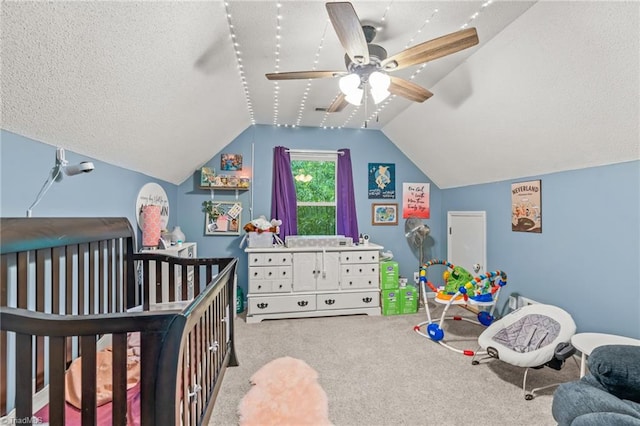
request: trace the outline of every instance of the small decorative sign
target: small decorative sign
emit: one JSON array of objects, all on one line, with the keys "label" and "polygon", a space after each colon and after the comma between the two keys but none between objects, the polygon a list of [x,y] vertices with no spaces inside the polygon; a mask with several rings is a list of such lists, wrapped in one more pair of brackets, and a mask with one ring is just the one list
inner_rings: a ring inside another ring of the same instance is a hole
[{"label": "small decorative sign", "polygon": [[395,199],[395,164],[389,163],[369,163],[368,168],[368,199]]},{"label": "small decorative sign", "polygon": [[430,202],[429,204],[430,187],[430,183],[403,183],[403,218],[409,218],[411,217],[423,219],[430,219]]},{"label": "small decorative sign", "polygon": [[148,205],[155,205],[160,206],[160,221],[161,229],[167,229],[167,226],[169,218],[169,201],[166,193],[160,185],[152,182],[144,185],[139,191],[136,202],[136,216],[138,225],[142,231],[143,227],[143,220],[142,218],[143,208]]},{"label": "small decorative sign", "polygon": [[512,207],[512,231],[521,232],[542,233],[541,216],[541,180],[534,180],[524,182],[512,183],[511,187]]}]

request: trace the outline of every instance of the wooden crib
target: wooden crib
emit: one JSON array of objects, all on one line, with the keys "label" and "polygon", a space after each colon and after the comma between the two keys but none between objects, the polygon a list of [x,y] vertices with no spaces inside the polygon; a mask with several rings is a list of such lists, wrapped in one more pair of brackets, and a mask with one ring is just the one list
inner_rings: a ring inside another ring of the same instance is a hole
[{"label": "wooden crib", "polygon": [[[48,422],[52,425],[81,424],[199,425],[208,423],[226,367],[237,365],[233,335],[235,269],[238,261],[234,258],[179,258],[149,253],[135,253],[134,231],[126,218],[0,218],[0,423],[37,423]],[[97,407],[96,355],[108,346],[111,353],[112,400],[105,405]],[[65,397],[65,377],[71,362],[81,356],[81,407],[72,408]],[[139,335],[139,381],[133,389],[127,387],[128,338]],[[140,392],[132,398],[132,390]]]}]

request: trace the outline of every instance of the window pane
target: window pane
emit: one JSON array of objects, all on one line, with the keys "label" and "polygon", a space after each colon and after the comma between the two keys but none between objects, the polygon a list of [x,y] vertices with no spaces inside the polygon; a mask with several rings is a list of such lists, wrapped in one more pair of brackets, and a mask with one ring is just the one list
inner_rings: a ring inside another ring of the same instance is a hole
[{"label": "window pane", "polygon": [[292,171],[296,188],[297,200],[300,202],[335,202],[335,181],[336,165],[334,161],[323,161],[291,160]]},{"label": "window pane", "polygon": [[318,206],[298,205],[297,209],[298,219],[298,235],[335,235],[335,219],[336,211],[335,206]]}]

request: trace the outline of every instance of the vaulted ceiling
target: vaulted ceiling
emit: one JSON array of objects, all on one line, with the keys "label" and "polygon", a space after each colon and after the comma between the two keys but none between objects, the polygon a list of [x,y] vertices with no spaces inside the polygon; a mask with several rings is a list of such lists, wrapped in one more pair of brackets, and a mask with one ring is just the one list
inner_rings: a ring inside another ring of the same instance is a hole
[{"label": "vaulted ceiling", "polygon": [[329,106],[339,93],[337,78],[305,79],[275,82],[265,79],[265,73],[314,70],[345,71],[345,51],[331,23],[323,1],[83,2],[2,2],[2,128],[50,144],[178,184],[253,123],[291,127],[364,128],[381,130],[439,186],[446,188],[640,159],[639,136],[640,51],[639,32],[640,3],[634,2],[416,1],[352,1],[361,23],[379,29],[374,40],[392,55],[410,46],[470,27],[478,29],[478,45],[435,60],[389,73],[428,88],[435,95],[421,104],[393,95],[378,105],[348,106],[339,112],[316,111]]}]

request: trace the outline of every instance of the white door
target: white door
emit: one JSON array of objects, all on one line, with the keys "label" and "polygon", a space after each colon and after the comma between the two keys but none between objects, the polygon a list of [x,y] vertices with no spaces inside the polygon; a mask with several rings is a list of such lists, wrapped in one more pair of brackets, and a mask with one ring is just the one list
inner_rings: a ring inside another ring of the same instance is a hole
[{"label": "white door", "polygon": [[448,230],[447,245],[447,260],[452,264],[461,266],[475,276],[482,274],[487,271],[486,266],[486,212],[482,211],[453,211],[448,213],[447,232]]}]

